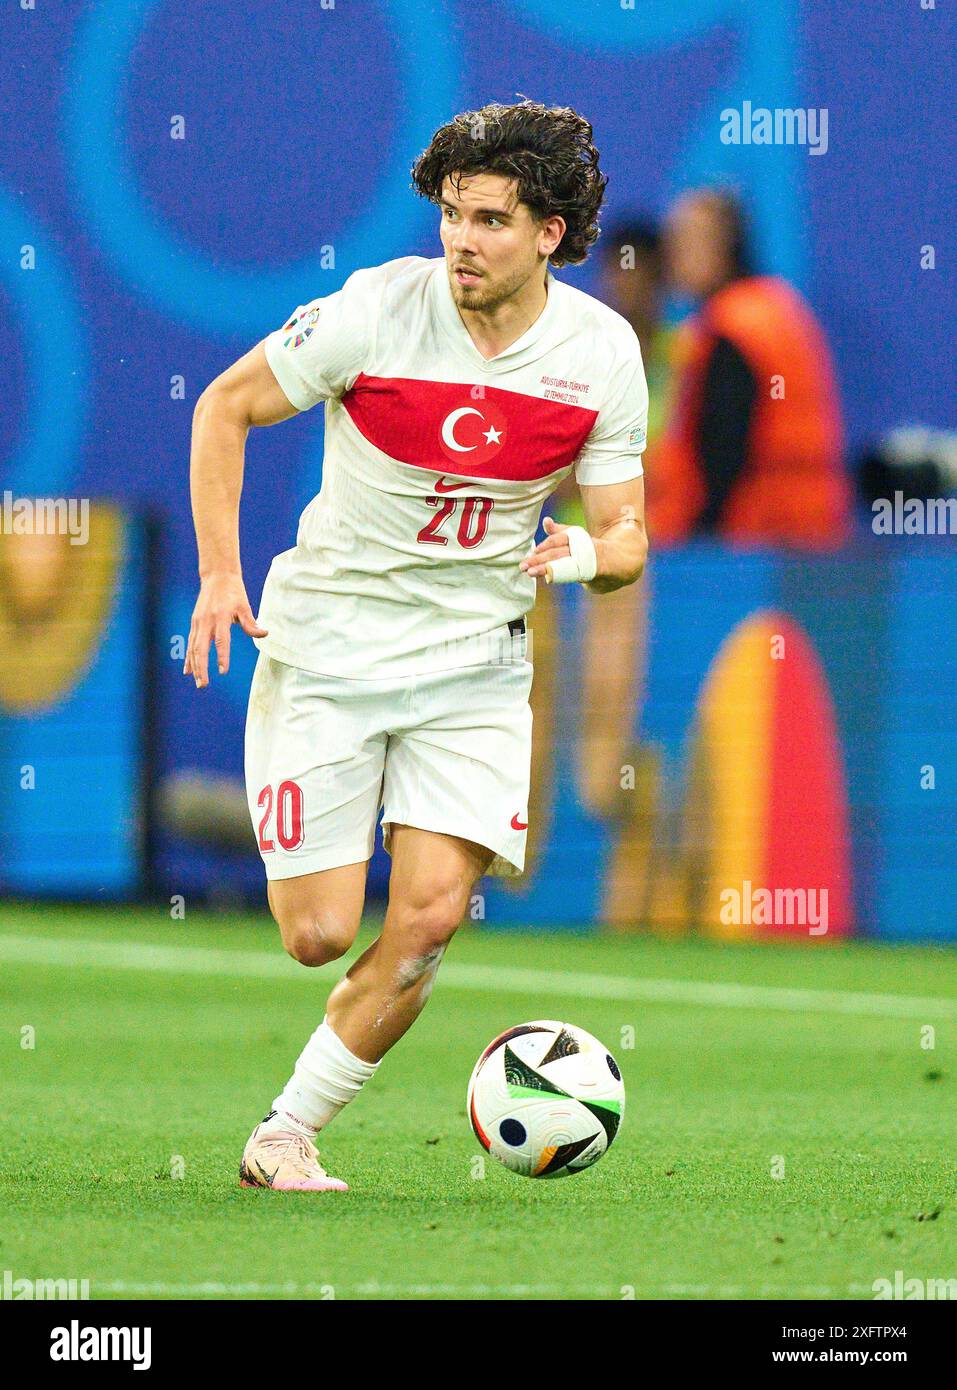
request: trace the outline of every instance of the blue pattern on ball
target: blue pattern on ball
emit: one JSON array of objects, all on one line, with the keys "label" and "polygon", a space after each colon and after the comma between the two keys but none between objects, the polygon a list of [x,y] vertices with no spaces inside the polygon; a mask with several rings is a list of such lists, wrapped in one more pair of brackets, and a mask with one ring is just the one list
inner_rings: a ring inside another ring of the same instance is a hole
[{"label": "blue pattern on ball", "polygon": [[525,1143],[527,1136],[525,1127],[518,1121],[513,1118],[506,1118],[500,1122],[499,1128],[500,1136],[505,1142],[514,1147],[518,1147]]}]

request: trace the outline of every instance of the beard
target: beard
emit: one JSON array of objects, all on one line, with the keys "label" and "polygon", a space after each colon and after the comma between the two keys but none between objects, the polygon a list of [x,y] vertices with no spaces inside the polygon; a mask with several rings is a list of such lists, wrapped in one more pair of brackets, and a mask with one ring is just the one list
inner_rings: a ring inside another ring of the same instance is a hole
[{"label": "beard", "polygon": [[506,277],[493,279],[486,273],[475,286],[461,286],[455,279],[450,266],[447,264],[447,272],[454,301],[458,308],[474,312],[491,312],[515,294],[527,281],[531,272],[524,269],[516,270]]}]

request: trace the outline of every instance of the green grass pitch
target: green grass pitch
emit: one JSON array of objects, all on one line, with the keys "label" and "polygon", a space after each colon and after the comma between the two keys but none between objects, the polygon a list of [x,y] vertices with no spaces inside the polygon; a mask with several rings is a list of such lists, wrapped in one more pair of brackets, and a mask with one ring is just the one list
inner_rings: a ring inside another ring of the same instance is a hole
[{"label": "green grass pitch", "polygon": [[[171,922],[161,911],[0,906],[0,1002],[3,1120],[0,1130],[0,1268],[16,1278],[89,1278],[92,1297],[579,1298],[870,1298],[876,1279],[957,1277],[957,1064],[957,953],[943,949],[824,943],[766,946],[464,930],[450,949],[428,1008],[361,1097],[325,1134],[319,1151],[350,1193],[304,1195],[242,1190],[236,1173],[244,1141],[291,1069],[340,967],[310,972],[285,957],[266,920],[202,916]],[[563,1017],[597,1034],[617,1056],[627,1085],[627,1115],[615,1146],[596,1168],[574,1177],[546,1183],[518,1178],[481,1154],[463,1112],[466,1082],[478,1051],[502,1028],[535,1017]]]}]

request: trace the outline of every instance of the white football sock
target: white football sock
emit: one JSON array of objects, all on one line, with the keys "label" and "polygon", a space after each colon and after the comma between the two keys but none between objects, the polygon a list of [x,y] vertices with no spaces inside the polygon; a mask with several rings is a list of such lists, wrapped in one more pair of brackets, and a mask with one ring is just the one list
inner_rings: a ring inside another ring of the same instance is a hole
[{"label": "white football sock", "polygon": [[349,1051],[325,1019],[309,1040],[297,1061],[294,1073],[279,1096],[272,1102],[275,1115],[268,1120],[270,1127],[289,1127],[286,1122],[291,1121],[291,1126],[310,1137],[328,1124],[374,1074],[380,1064],[365,1062]]}]

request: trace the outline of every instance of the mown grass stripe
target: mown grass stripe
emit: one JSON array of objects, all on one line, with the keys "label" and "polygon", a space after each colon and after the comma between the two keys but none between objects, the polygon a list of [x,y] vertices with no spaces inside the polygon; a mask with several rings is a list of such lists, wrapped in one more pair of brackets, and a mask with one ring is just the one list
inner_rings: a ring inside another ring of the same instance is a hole
[{"label": "mown grass stripe", "polygon": [[[486,991],[538,998],[590,999],[784,1012],[883,1017],[920,1020],[957,1019],[957,1000],[944,998],[641,977],[450,962],[444,964],[437,979],[442,988]],[[133,942],[0,935],[0,961],[37,966],[139,971],[191,975],[303,981],[315,989],[316,977],[277,950],[266,952],[181,945],[162,946]]]}]

